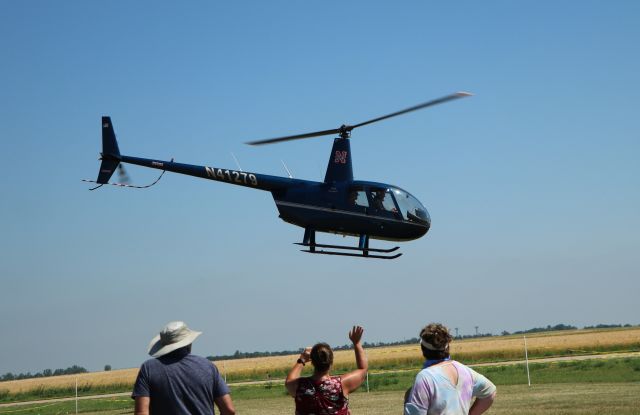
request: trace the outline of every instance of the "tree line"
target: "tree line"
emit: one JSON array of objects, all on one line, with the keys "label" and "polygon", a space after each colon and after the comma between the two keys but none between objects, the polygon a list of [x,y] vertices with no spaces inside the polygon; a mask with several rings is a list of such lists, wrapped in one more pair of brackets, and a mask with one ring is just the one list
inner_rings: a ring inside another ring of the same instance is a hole
[{"label": "tree line", "polygon": [[6,373],[0,377],[0,381],[7,381],[34,378],[47,377],[65,375],[83,373],[87,373],[87,369],[76,365],[74,365],[65,369],[58,369],[52,370],[50,369],[46,369],[41,372],[38,372],[34,374],[30,372],[24,373],[14,374],[10,372]]},{"label": "tree line", "polygon": [[[554,326],[548,325],[545,327],[540,327],[522,331],[516,331],[510,334],[508,331],[504,331],[501,333],[502,335],[534,333],[550,331],[575,330],[579,328],[575,326],[562,324],[558,324]],[[635,327],[630,324],[598,324],[596,325],[588,326],[584,326],[583,329],[593,329],[616,328],[622,328]]]}]

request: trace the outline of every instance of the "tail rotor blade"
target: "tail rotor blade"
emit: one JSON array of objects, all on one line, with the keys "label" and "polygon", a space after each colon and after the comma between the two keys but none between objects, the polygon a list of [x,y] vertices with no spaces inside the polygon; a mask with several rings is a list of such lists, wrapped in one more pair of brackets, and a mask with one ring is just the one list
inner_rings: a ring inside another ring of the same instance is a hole
[{"label": "tail rotor blade", "polygon": [[118,167],[119,182],[125,184],[129,184],[131,181],[129,176],[126,170],[123,165],[124,164],[119,164]]}]

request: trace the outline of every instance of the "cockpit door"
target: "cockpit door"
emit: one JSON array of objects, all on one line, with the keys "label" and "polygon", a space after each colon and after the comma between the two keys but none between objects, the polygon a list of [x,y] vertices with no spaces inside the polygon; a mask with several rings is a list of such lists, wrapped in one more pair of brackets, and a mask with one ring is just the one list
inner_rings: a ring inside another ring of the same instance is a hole
[{"label": "cockpit door", "polygon": [[347,206],[350,210],[354,210],[359,212],[366,213],[370,205],[367,196],[367,190],[362,186],[352,186],[349,190],[347,194]]},{"label": "cockpit door", "polygon": [[390,217],[400,218],[398,206],[392,193],[388,189],[371,187],[368,191],[368,195],[372,213],[383,216]]}]

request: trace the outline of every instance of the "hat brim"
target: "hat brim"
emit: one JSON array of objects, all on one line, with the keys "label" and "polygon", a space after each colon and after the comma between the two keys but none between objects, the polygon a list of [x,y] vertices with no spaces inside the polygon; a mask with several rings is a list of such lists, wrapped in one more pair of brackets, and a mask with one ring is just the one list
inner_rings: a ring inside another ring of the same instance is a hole
[{"label": "hat brim", "polygon": [[160,340],[160,335],[155,336],[151,341],[148,347],[148,354],[155,358],[163,356],[173,351],[186,346],[192,343],[203,332],[193,331],[190,330],[190,333],[183,339],[178,342],[167,345],[163,345]]}]

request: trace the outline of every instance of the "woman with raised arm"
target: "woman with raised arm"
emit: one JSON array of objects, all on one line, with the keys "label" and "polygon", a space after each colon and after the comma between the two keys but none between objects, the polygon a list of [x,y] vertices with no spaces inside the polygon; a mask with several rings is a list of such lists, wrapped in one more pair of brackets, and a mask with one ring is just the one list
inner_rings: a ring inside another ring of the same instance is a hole
[{"label": "woman with raised arm", "polygon": [[446,327],[439,323],[431,323],[422,329],[420,333],[420,344],[425,361],[423,368],[417,375],[413,386],[405,396],[404,415],[411,415],[479,415],[485,412],[492,404],[496,395],[496,386],[484,376],[476,372],[472,369],[450,358],[449,347],[452,337]]},{"label": "woman with raised arm", "polygon": [[[357,369],[341,376],[331,376],[330,372],[333,362],[333,353],[331,347],[325,343],[319,343],[311,347],[307,347],[300,356],[288,375],[285,383],[288,393],[295,398],[296,409],[295,415],[351,415],[348,406],[348,395],[359,387],[365,381],[368,366],[366,357],[361,342],[364,329],[355,325],[349,333],[349,338],[353,344]],[[314,371],[311,377],[300,377],[303,368],[308,361],[313,363]]]}]

